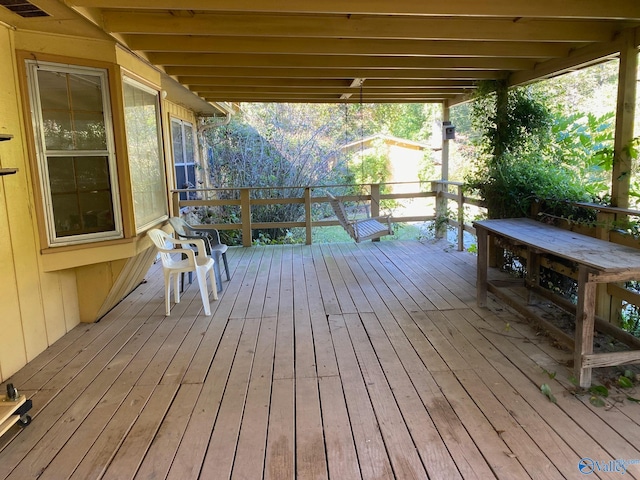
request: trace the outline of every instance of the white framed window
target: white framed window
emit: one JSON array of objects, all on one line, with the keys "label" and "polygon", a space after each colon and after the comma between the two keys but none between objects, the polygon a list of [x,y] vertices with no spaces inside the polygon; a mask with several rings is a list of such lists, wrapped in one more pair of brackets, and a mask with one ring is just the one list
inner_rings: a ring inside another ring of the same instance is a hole
[{"label": "white framed window", "polygon": [[123,83],[125,122],[127,141],[128,158],[134,205],[135,225],[138,232],[168,217],[168,203],[161,135],[160,107],[159,92],[125,76]]},{"label": "white framed window", "polygon": [[[171,118],[172,145],[175,171],[175,189],[196,188],[195,140],[193,124],[176,118]],[[187,193],[183,191],[180,195],[180,199],[184,200],[187,199]]]},{"label": "white framed window", "polygon": [[28,60],[26,64],[39,173],[49,246],[64,245],[123,237],[109,96],[108,73],[106,69],[93,68]]}]

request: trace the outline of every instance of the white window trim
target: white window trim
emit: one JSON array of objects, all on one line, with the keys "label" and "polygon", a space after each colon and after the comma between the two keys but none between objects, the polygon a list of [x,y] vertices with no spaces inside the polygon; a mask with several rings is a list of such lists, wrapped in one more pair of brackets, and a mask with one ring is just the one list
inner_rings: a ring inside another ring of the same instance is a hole
[{"label": "white window trim", "polygon": [[[87,243],[104,240],[123,238],[123,231],[116,161],[110,98],[109,94],[108,71],[104,69],[30,60],[26,60],[27,74],[31,112],[39,174],[45,218],[48,246],[61,246]],[[39,91],[37,73],[38,68],[56,72],[74,73],[95,75],[100,78],[104,111],[105,130],[107,146],[107,150],[99,154],[108,158],[115,229],[111,231],[76,235],[65,237],[57,237],[55,231],[55,223],[47,162],[47,156],[97,156],[95,151],[69,150],[58,150],[46,151]]]},{"label": "white window trim", "polygon": [[[163,185],[166,190],[166,176],[164,154],[162,135],[162,123],[159,92],[130,77],[123,75],[123,82],[140,89],[155,96],[156,100],[156,116],[158,131],[158,152],[162,163],[160,166],[163,179]],[[136,234],[146,230],[150,227],[169,218],[168,209],[168,194],[165,197],[165,214],[160,217],[140,226],[136,226]],[[134,209],[134,221],[136,216],[135,207]],[[133,185],[131,185],[132,191],[133,196]]]},{"label": "white window trim", "polygon": [[[171,126],[174,122],[180,125],[183,140],[182,145],[182,159],[186,158],[186,137],[184,128],[185,124],[191,127],[193,134],[193,162],[176,162],[175,147],[173,140],[173,134],[171,128],[171,144],[173,156],[174,178],[174,184],[176,189],[181,189],[182,187],[177,185],[175,175],[175,171],[178,166],[185,168],[185,178],[188,171],[186,167],[189,165],[194,165],[194,178],[196,169],[197,161],[196,154],[197,150],[196,139],[196,132],[195,127],[191,122],[175,117],[171,117]],[[198,186],[194,184],[194,189]],[[193,181],[197,181],[195,177]]]}]

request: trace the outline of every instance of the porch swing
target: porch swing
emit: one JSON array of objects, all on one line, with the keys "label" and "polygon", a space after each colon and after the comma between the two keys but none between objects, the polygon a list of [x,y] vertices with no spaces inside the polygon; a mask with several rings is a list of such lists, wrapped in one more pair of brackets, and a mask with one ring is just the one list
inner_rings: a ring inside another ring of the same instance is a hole
[{"label": "porch swing", "polygon": [[[355,220],[350,220],[347,215],[346,209],[343,201],[329,192],[327,192],[327,197],[339,223],[354,241],[357,243],[368,240],[375,240],[387,235],[393,235],[393,229],[391,223],[391,215]],[[361,137],[363,137],[362,115],[363,95],[362,82],[360,83],[361,129]],[[345,116],[347,115],[347,111],[345,107]],[[364,149],[364,143],[360,147]]]},{"label": "porch swing", "polygon": [[349,220],[346,211],[344,203],[339,199],[327,191],[327,196],[337,218],[340,224],[350,236],[357,243],[368,240],[373,240],[388,235],[393,235],[393,231],[390,216],[384,216],[354,220]]}]

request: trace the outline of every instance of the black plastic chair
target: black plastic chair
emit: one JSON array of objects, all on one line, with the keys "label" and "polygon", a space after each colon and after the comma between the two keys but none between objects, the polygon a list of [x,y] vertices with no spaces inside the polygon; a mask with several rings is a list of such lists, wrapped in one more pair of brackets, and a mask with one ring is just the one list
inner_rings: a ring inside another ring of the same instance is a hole
[{"label": "black plastic chair", "polygon": [[215,256],[215,263],[214,268],[218,289],[221,290],[220,258],[223,261],[226,273],[227,281],[230,281],[230,274],[226,254],[228,247],[226,244],[221,243],[218,231],[215,229],[193,227],[180,217],[170,217],[169,222],[179,239],[203,239],[205,242],[205,246],[208,255]]}]

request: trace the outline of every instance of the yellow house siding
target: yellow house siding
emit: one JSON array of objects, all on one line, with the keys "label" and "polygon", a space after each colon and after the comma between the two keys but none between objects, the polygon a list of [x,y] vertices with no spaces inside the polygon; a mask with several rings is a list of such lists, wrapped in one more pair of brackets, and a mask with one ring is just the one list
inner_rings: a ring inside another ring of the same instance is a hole
[{"label": "yellow house siding", "polygon": [[0,270],[3,286],[0,290],[0,305],[2,305],[2,314],[0,322],[2,333],[0,337],[0,381],[16,371],[26,362],[26,355],[18,294],[12,245],[9,230],[6,199],[5,179],[0,176]]},{"label": "yellow house siding", "polygon": [[[18,167],[18,174],[0,177],[0,279],[4,287],[0,290],[0,382],[6,381],[18,370],[82,321],[91,322],[100,318],[118,303],[142,281],[156,255],[146,235],[135,236],[131,227],[124,229],[130,236],[119,240],[74,246],[48,247],[43,234],[42,206],[37,167],[32,154],[33,142],[24,71],[24,58],[109,68],[114,122],[120,144],[117,148],[121,201],[125,227],[132,217],[127,163],[123,123],[120,72],[129,72],[152,85],[162,85],[159,72],[108,40],[86,39],[63,35],[10,29],[0,23],[0,64],[4,66],[0,71],[0,133],[13,135],[12,140],[0,142],[0,167]],[[171,159],[170,115],[188,121],[197,129],[197,120],[193,112],[187,108],[165,100],[162,104],[162,123],[168,181],[173,186],[173,164]]]},{"label": "yellow house siding", "polygon": [[46,54],[65,55],[73,58],[90,59],[99,60],[105,62],[116,63],[116,56],[114,48],[114,43],[109,41],[57,34],[49,34],[30,31],[23,31],[21,30],[16,32],[15,49],[32,52],[34,60],[38,58],[38,54]]},{"label": "yellow house siding", "polygon": [[0,26],[0,64],[7,66],[0,73],[0,133],[12,134],[14,139],[0,143],[0,164],[4,167],[18,167],[18,174],[0,177],[0,275],[3,287],[0,291],[0,303],[2,310],[0,321],[0,381],[4,381],[26,363],[34,358],[56,340],[79,322],[78,316],[72,312],[65,313],[64,297],[72,301],[75,297],[75,274],[73,284],[68,281],[61,282],[62,273],[50,274],[43,273],[39,261],[38,228],[35,216],[29,164],[27,158],[18,84],[17,67],[14,54],[15,44],[15,32]]}]

